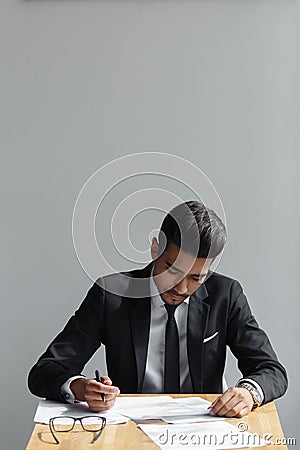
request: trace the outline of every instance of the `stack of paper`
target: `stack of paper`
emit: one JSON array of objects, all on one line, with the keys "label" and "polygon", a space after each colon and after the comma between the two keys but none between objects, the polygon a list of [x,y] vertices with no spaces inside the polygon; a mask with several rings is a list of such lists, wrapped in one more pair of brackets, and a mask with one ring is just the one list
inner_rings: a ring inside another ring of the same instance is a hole
[{"label": "stack of paper", "polygon": [[124,423],[131,419],[137,421],[152,419],[160,419],[169,423],[187,423],[226,420],[222,417],[213,417],[209,415],[209,402],[199,397],[191,397],[174,399],[169,396],[155,396],[139,397],[136,396],[132,397],[118,397],[113,407],[107,411],[99,413],[94,413],[89,410],[87,403],[82,402],[73,404],[58,403],[54,401],[44,400],[40,400],[34,419],[35,422],[48,423],[51,417],[70,416],[75,417],[88,416],[95,417],[100,415],[106,417],[107,424],[115,424]]},{"label": "stack of paper", "polygon": [[151,397],[118,397],[111,411],[118,413],[130,418],[135,421],[151,419],[160,419],[170,423],[184,423],[213,421],[226,420],[222,417],[214,417],[209,415],[209,407],[211,403],[199,397],[190,397],[173,399],[172,397],[166,396],[155,396]]}]

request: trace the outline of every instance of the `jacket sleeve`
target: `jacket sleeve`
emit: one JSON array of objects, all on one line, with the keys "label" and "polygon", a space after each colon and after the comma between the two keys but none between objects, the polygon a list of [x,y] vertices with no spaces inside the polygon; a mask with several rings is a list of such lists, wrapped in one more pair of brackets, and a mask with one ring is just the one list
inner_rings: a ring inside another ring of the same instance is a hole
[{"label": "jacket sleeve", "polygon": [[50,344],[47,349],[30,371],[28,377],[28,386],[31,393],[40,397],[45,397],[53,400],[64,401],[61,391],[61,387],[70,377],[80,374],[87,362],[104,341],[104,300],[105,294],[103,289],[96,283],[93,284],[79,308],[69,320],[64,328]]},{"label": "jacket sleeve", "polygon": [[279,362],[276,355],[266,334],[260,327],[252,314],[247,300],[239,283],[234,281],[231,288],[230,304],[228,314],[227,342],[232,352],[238,360],[238,366],[244,377],[254,379],[261,387],[264,394],[264,403],[271,401],[283,395],[286,391],[288,382],[286,370]]}]

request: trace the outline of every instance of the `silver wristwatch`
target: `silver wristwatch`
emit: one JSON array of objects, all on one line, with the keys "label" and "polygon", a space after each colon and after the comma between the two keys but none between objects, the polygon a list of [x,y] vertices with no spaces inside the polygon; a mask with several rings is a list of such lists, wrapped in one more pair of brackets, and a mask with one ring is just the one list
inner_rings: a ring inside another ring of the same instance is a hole
[{"label": "silver wristwatch", "polygon": [[251,394],[253,399],[253,404],[254,402],[252,409],[254,409],[261,405],[262,401],[262,398],[260,393],[259,390],[249,383],[245,382],[241,382],[238,386],[238,387],[242,387],[247,389],[250,393]]}]

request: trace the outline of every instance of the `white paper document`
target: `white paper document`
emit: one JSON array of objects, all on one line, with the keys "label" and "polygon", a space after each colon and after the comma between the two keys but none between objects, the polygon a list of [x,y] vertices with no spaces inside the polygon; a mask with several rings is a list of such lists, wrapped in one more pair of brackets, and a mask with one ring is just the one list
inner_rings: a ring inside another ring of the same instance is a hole
[{"label": "white paper document", "polygon": [[140,429],[157,445],[164,450],[197,449],[206,450],[229,449],[264,446],[271,443],[267,441],[256,434],[250,433],[246,431],[241,431],[236,427],[226,422],[210,422],[208,423],[188,424],[166,425],[157,425],[139,424]]},{"label": "white paper document", "polygon": [[190,397],[173,399],[171,396],[154,396],[152,397],[118,397],[115,404],[112,409],[112,411],[122,414],[136,421],[151,419],[160,419],[170,423],[185,423],[226,420],[222,417],[216,417],[210,416],[208,407],[211,403],[199,397]]},{"label": "white paper document", "polygon": [[123,415],[135,420],[159,419],[161,412],[170,411],[173,400],[171,396],[152,396],[146,397],[140,396],[134,396],[132,397],[117,397],[114,405],[111,410],[112,411]]},{"label": "white paper document", "polygon": [[227,420],[223,417],[214,416],[210,416],[208,408],[212,403],[199,397],[187,397],[185,398],[181,398],[173,399],[171,406],[168,410],[164,409],[160,414],[159,418],[164,421],[170,423],[176,424],[177,423],[191,423],[195,422],[220,421]]},{"label": "white paper document", "polygon": [[[90,424],[94,423],[93,422],[93,417],[101,416],[106,418],[106,424],[115,424],[126,423],[129,419],[126,417],[110,410],[98,413],[91,412],[88,407],[87,403],[83,402],[72,404],[58,403],[60,402],[45,400],[41,400],[38,405],[36,413],[34,418],[34,422],[48,424],[50,418],[54,417],[67,416],[71,416],[76,418],[84,416],[91,416]],[[63,418],[61,422],[63,424]]]}]

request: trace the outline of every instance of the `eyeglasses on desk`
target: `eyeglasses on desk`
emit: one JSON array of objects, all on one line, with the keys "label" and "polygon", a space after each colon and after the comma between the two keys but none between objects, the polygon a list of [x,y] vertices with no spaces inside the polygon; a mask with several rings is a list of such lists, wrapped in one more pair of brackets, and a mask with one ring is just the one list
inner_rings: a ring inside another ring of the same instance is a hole
[{"label": "eyeglasses on desk", "polygon": [[93,443],[100,437],[103,430],[106,425],[106,418],[99,416],[85,416],[81,417],[61,416],[58,417],[54,417],[49,419],[49,425],[50,431],[57,445],[59,442],[57,434],[69,432],[73,430],[76,421],[79,421],[84,431],[96,433],[93,438],[92,443]]}]

